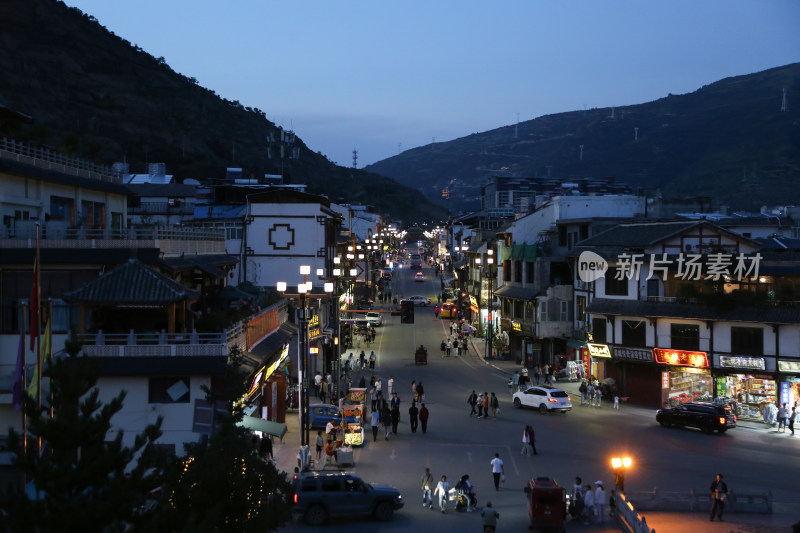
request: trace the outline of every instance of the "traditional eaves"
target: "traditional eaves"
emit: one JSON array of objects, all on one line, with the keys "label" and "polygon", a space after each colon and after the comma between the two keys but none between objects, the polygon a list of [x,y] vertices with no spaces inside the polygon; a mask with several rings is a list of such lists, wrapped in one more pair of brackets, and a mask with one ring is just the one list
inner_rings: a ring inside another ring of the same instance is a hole
[{"label": "traditional eaves", "polygon": [[107,273],[77,290],[65,294],[64,298],[67,302],[104,307],[123,307],[127,306],[146,307],[159,307],[167,304],[185,300],[195,300],[200,294],[192,290],[148,267],[136,259],[130,259],[127,263]]}]

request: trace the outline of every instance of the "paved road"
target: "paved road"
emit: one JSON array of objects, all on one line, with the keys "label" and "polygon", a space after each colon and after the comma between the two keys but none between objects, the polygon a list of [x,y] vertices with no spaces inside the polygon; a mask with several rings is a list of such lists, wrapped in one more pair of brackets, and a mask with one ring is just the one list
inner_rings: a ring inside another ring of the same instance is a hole
[{"label": "paved road", "polygon": [[[668,490],[705,489],[716,471],[725,472],[729,486],[772,490],[777,501],[800,505],[794,472],[800,471],[799,440],[775,438],[768,430],[742,428],[723,435],[708,435],[689,430],[664,429],[654,423],[654,411],[624,406],[619,412],[604,406],[599,409],[575,406],[571,413],[543,415],[533,410],[514,410],[506,384],[514,363],[485,363],[482,343],[461,358],[441,358],[438,347],[447,332],[448,321],[433,317],[433,306],[416,308],[415,325],[400,324],[399,317],[386,316],[373,348],[378,356],[376,373],[386,380],[391,374],[402,401],[401,411],[404,415],[398,434],[387,441],[369,442],[355,452],[356,472],[368,481],[391,483],[400,489],[406,500],[406,507],[396,514],[395,521],[379,525],[368,519],[352,521],[334,520],[332,530],[345,526],[352,531],[433,531],[481,531],[479,514],[433,511],[422,508],[417,480],[427,465],[437,479],[444,473],[453,483],[463,474],[469,474],[477,489],[480,506],[490,499],[501,516],[498,531],[524,531],[529,525],[522,488],[530,477],[545,476],[555,477],[562,485],[570,486],[577,474],[588,484],[602,479],[608,488],[614,485],[608,459],[619,454],[631,455],[636,463],[626,478],[627,490]],[[407,422],[412,380],[422,381],[431,415],[428,434],[411,434]],[[472,389],[497,393],[502,408],[497,420],[480,420],[468,416],[467,396]],[[424,294],[435,301],[440,282],[425,268],[426,282],[413,282],[413,273],[405,270],[396,275],[392,288],[393,295]],[[297,448],[296,417],[289,418],[290,433],[283,444],[276,445],[276,459],[283,470],[292,471]],[[519,455],[523,425],[531,424],[536,428],[538,457]],[[506,463],[506,482],[495,492],[488,461],[498,452]],[[413,358],[414,348],[421,343],[429,347],[429,365],[416,367]],[[580,523],[567,523],[567,530],[618,531],[613,525],[584,526]],[[661,517],[662,528],[656,525],[651,514],[648,523],[658,531],[682,531],[668,525],[670,516]],[[304,524],[290,524],[282,531],[309,531]],[[780,525],[791,523],[787,514]]]}]

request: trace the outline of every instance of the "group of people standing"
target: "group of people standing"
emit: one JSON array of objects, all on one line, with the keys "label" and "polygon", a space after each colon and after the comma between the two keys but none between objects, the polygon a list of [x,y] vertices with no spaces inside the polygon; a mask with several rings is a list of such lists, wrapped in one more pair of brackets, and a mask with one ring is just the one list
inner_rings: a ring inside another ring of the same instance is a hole
[{"label": "group of people standing", "polygon": [[796,407],[793,406],[789,412],[788,403],[784,403],[778,410],[778,432],[785,432],[786,428],[790,430],[792,437],[794,434],[794,423],[800,421],[800,415],[798,415]]},{"label": "group of people standing", "polygon": [[[599,382],[596,377],[592,376],[589,380],[584,379],[579,387],[579,391],[581,394],[581,406],[593,406],[598,408],[601,407],[602,397],[602,389]],[[615,401],[615,408],[618,408],[618,398]]]},{"label": "group of people standing", "polygon": [[[572,492],[572,502],[569,510],[574,520],[583,520],[585,525],[596,523],[603,523],[605,520],[606,504],[606,495],[603,482],[599,480],[595,482],[594,486],[587,484],[583,485],[581,477],[576,477]],[[608,503],[611,507],[615,505],[615,491],[612,490]]]},{"label": "group of people standing", "polygon": [[477,419],[488,419],[491,411],[491,417],[496,421],[499,410],[499,400],[493,391],[491,394],[485,392],[477,394],[475,390],[472,390],[468,397],[467,402],[470,407],[470,411],[469,416],[477,415]]},{"label": "group of people standing", "polygon": [[[390,399],[387,403],[384,397],[383,383],[380,377],[375,377],[373,373],[370,380],[371,417],[370,421],[373,434],[373,442],[377,441],[380,428],[384,427],[384,439],[388,441],[390,433],[396,435],[398,431],[398,426],[400,419],[400,398],[395,388],[394,379],[389,375],[387,382],[387,392]],[[416,433],[420,426],[423,433],[427,433],[427,425],[429,418],[429,411],[424,402],[424,390],[422,382],[412,381],[412,388],[413,400],[408,410],[411,433]]]}]

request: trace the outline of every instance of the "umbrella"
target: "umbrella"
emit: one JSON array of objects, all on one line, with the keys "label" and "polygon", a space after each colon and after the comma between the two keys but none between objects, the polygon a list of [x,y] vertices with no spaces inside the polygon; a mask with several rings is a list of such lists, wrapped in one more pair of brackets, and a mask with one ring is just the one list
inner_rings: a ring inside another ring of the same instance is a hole
[{"label": "umbrella", "polygon": [[615,379],[610,377],[608,378],[604,378],[606,379],[602,380],[602,383],[608,385],[612,385],[616,383]]}]

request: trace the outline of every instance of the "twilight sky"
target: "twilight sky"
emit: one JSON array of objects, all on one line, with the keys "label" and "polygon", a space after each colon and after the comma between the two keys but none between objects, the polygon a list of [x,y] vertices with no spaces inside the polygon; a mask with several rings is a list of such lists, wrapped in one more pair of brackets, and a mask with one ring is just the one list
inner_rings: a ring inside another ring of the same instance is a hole
[{"label": "twilight sky", "polygon": [[442,142],[553,113],[642,103],[668,95],[687,93],[725,77],[747,74],[800,61],[800,3],[796,0],[664,0],[657,2],[634,0],[500,0],[496,2],[469,0],[404,1],[366,0],[65,0],[66,4],[95,17],[102,25],[156,57],[164,57],[172,68],[226,98],[263,110],[271,121],[297,133],[309,147],[341,165],[352,166],[352,149],[358,149],[358,168],[432,141]]}]

